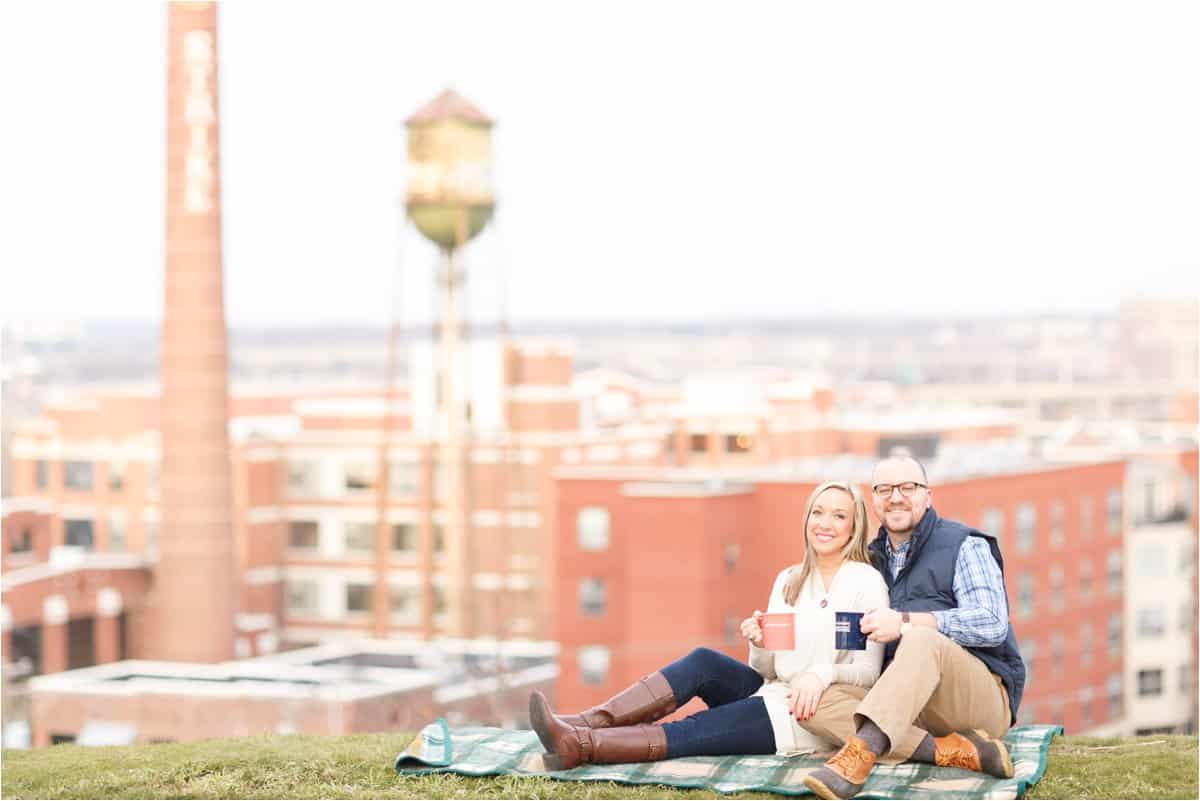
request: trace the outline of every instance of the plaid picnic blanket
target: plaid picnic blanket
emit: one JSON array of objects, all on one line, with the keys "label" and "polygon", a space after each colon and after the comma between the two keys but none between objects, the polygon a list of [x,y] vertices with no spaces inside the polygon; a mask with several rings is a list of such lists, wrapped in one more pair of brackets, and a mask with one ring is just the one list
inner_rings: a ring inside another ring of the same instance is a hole
[{"label": "plaid picnic blanket", "polygon": [[[724,793],[759,791],[792,796],[812,795],[801,781],[806,774],[820,766],[828,755],[691,757],[644,764],[586,765],[566,771],[545,772],[541,758],[542,748],[534,731],[477,727],[452,729],[440,718],[425,727],[395,759],[394,768],[400,775],[446,772],[470,776],[507,775],[536,775],[571,781],[610,781],[628,784],[658,784],[686,788],[702,788]],[[1014,764],[1014,778],[1005,780],[958,769],[911,763],[875,766],[858,798],[1018,798],[1044,774],[1050,739],[1063,732],[1060,726],[1038,725],[1013,728],[1005,738]]]}]

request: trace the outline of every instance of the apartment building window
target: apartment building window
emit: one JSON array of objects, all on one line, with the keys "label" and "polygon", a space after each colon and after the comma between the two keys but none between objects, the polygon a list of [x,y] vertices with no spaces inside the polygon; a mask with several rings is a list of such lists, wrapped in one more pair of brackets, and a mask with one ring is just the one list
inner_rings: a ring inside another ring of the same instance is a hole
[{"label": "apartment building window", "polygon": [[603,684],[607,679],[611,660],[610,649],[602,645],[581,646],[577,652],[577,656],[580,673],[580,679],[583,684],[594,685]]},{"label": "apartment building window", "polygon": [[1005,516],[1002,509],[993,507],[989,507],[981,513],[980,530],[996,537],[997,541],[1003,545]]},{"label": "apartment building window", "polygon": [[1085,730],[1091,728],[1094,723],[1094,714],[1093,709],[1094,695],[1094,691],[1092,687],[1088,686],[1080,689],[1078,695],[1080,707],[1081,719],[1081,729]]},{"label": "apartment building window", "polygon": [[724,641],[726,645],[738,645],[742,640],[740,632],[740,624],[741,620],[737,614],[731,612],[727,612],[724,617],[723,628]]},{"label": "apartment building window", "polygon": [[126,467],[124,463],[115,461],[108,464],[108,486],[111,491],[119,491],[123,489],[125,481]]},{"label": "apartment building window", "polygon": [[1160,637],[1165,633],[1166,625],[1166,610],[1160,606],[1139,609],[1136,616],[1137,636],[1141,639],[1152,639]]},{"label": "apartment building window", "polygon": [[404,523],[400,524],[394,524],[391,526],[392,536],[392,550],[398,552],[414,552],[416,538],[415,527],[413,524]]},{"label": "apartment building window", "polygon": [[1195,669],[1191,663],[1184,663],[1180,668],[1179,675],[1178,692],[1185,696],[1190,694],[1193,684],[1197,679]]},{"label": "apartment building window", "polygon": [[65,524],[65,544],[89,549],[93,548],[94,540],[93,520],[88,519],[66,519]]},{"label": "apartment building window", "polygon": [[1087,558],[1080,560],[1078,585],[1080,599],[1086,601],[1090,601],[1093,596],[1094,585],[1093,566],[1091,560]]},{"label": "apartment building window", "polygon": [[754,439],[752,435],[744,433],[725,435],[725,450],[730,453],[747,453],[753,449]]},{"label": "apartment building window", "polygon": [[419,482],[419,465],[411,462],[390,462],[389,467],[388,485],[391,496],[412,496],[418,494]]},{"label": "apartment building window", "polygon": [[64,484],[68,489],[89,491],[93,489],[94,469],[93,463],[89,461],[66,461],[64,465]]},{"label": "apartment building window", "polygon": [[414,622],[418,619],[419,601],[417,588],[411,587],[404,587],[392,586],[389,590],[389,610],[393,622]]},{"label": "apartment building window", "polygon": [[578,587],[578,602],[581,615],[594,617],[603,615],[606,610],[607,599],[606,584],[604,580],[599,578],[589,577],[580,580]]},{"label": "apartment building window", "polygon": [[10,543],[10,554],[16,554],[27,553],[32,551],[32,530],[26,526],[12,536]]},{"label": "apartment building window", "polygon": [[579,547],[586,551],[599,551],[607,549],[609,543],[610,515],[606,508],[594,506],[580,508],[577,514],[577,535]]},{"label": "apartment building window", "polygon": [[1023,618],[1031,617],[1033,613],[1034,597],[1034,576],[1028,572],[1024,572],[1018,575],[1017,604],[1017,616]]},{"label": "apartment building window", "polygon": [[285,602],[287,613],[292,616],[303,617],[317,616],[319,608],[319,588],[317,582],[313,580],[292,580],[285,583]]},{"label": "apartment building window", "polygon": [[319,495],[319,464],[312,461],[290,462],[287,466],[286,480],[288,494],[299,495]]},{"label": "apartment building window", "polygon": [[1052,696],[1048,702],[1049,707],[1048,718],[1048,722],[1062,725],[1064,718],[1065,705],[1063,699],[1059,696]]},{"label": "apartment building window", "polygon": [[1123,684],[1121,676],[1117,674],[1113,674],[1108,677],[1105,687],[1106,691],[1108,710],[1108,716],[1110,720],[1115,720],[1121,717],[1123,710]]},{"label": "apartment building window", "polygon": [[439,624],[445,624],[447,617],[447,603],[444,590],[441,586],[433,585],[431,588],[431,617],[433,622]]},{"label": "apartment building window", "polygon": [[1035,544],[1036,510],[1032,503],[1023,503],[1016,508],[1015,528],[1016,544],[1019,553],[1029,553],[1033,551]]},{"label": "apartment building window", "polygon": [[693,453],[705,453],[708,449],[708,434],[703,433],[689,435],[689,450]]},{"label": "apartment building window", "polygon": [[368,583],[348,583],[345,589],[345,608],[348,613],[370,612],[373,585]]},{"label": "apartment building window", "polygon": [[373,490],[375,485],[376,471],[374,465],[363,463],[352,463],[345,465],[343,485],[346,492],[363,492]]},{"label": "apartment building window", "polygon": [[1167,576],[1167,555],[1165,546],[1160,543],[1147,543],[1137,548],[1135,554],[1135,573],[1138,577],[1149,578],[1155,578]]},{"label": "apartment building window", "polygon": [[1050,523],[1049,542],[1052,548],[1058,549],[1062,547],[1065,541],[1065,517],[1064,504],[1058,500],[1054,500],[1050,506]]},{"label": "apartment building window", "polygon": [[1064,665],[1065,647],[1065,638],[1061,632],[1053,632],[1050,637],[1050,648],[1051,670],[1058,670],[1062,669]]},{"label": "apartment building window", "polygon": [[127,529],[126,520],[124,516],[115,512],[110,514],[108,521],[108,550],[116,552],[123,551],[127,548]]},{"label": "apartment building window", "polygon": [[1083,539],[1090,539],[1094,534],[1094,514],[1093,499],[1089,496],[1082,496],[1079,501],[1080,505],[1079,509],[1080,515],[1080,534]]},{"label": "apartment building window", "polygon": [[1107,531],[1110,536],[1114,536],[1120,533],[1122,528],[1122,504],[1121,491],[1118,489],[1112,489],[1108,492],[1106,501],[1107,521]]},{"label": "apartment building window", "polygon": [[35,485],[37,489],[44,490],[48,488],[49,482],[49,466],[47,461],[43,459],[35,460]]},{"label": "apartment building window", "polygon": [[1109,595],[1120,595],[1122,587],[1122,559],[1120,551],[1113,550],[1109,552],[1106,563],[1107,587],[1107,591]]},{"label": "apartment building window", "polygon": [[1122,622],[1120,613],[1110,613],[1107,623],[1107,648],[1110,659],[1114,659],[1119,657],[1122,649]]},{"label": "apartment building window", "polygon": [[1148,697],[1157,697],[1162,695],[1163,689],[1163,670],[1158,668],[1153,669],[1139,670],[1137,674],[1138,690],[1138,696],[1143,698]]},{"label": "apartment building window", "polygon": [[1064,572],[1062,567],[1058,565],[1051,566],[1049,575],[1050,579],[1050,606],[1053,611],[1060,611],[1065,607],[1064,598]]},{"label": "apartment building window", "polygon": [[1095,646],[1093,624],[1089,621],[1085,621],[1080,624],[1079,633],[1079,661],[1082,666],[1091,665],[1093,661],[1093,652]]},{"label": "apartment building window", "polygon": [[319,543],[319,532],[318,523],[314,521],[289,521],[289,535],[288,544],[289,548],[299,550],[317,550]]},{"label": "apartment building window", "polygon": [[434,556],[441,556],[445,554],[446,544],[444,529],[443,525],[434,523],[432,526],[433,548],[432,548]]},{"label": "apartment building window", "polygon": [[726,543],[723,549],[723,560],[726,573],[732,573],[736,567],[740,558],[740,545],[737,543]]},{"label": "apartment building window", "polygon": [[376,524],[368,522],[346,522],[343,527],[345,540],[345,550],[349,553],[362,554],[375,552]]}]

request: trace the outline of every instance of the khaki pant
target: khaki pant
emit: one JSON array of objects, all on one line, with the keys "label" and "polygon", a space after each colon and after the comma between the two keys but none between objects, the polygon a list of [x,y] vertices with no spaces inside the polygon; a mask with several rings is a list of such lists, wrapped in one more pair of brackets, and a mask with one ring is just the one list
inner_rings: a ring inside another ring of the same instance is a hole
[{"label": "khaki pant", "polygon": [[833,684],[823,693],[814,717],[798,723],[802,728],[840,746],[869,718],[890,738],[891,750],[881,762],[906,761],[927,734],[937,737],[966,729],[981,729],[996,738],[1003,737],[1009,729],[1010,717],[1007,693],[1000,681],[980,660],[933,628],[915,627],[901,639],[892,662],[871,690],[851,685]]}]

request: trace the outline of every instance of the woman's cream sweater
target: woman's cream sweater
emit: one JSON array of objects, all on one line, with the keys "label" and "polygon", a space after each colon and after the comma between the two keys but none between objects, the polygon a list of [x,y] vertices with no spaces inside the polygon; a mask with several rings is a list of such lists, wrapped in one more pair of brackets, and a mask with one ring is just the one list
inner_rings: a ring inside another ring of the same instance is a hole
[{"label": "woman's cream sweater", "polygon": [[[827,589],[818,570],[812,570],[794,605],[787,605],[782,594],[792,567],[781,571],[774,582],[766,612],[796,612],[796,648],[791,651],[770,651],[751,645],[749,663],[764,679],[764,685],[754,694],[763,698],[773,727],[778,754],[808,753],[833,746],[804,730],[790,713],[786,696],[792,683],[805,673],[814,673],[826,687],[835,682],[870,687],[879,677],[883,657],[883,644],[868,641],[865,651],[835,650],[834,613],[840,611],[864,612],[873,608],[889,606],[888,590],[882,576],[868,563],[845,561]],[[821,600],[828,600],[825,607],[820,606]]]}]

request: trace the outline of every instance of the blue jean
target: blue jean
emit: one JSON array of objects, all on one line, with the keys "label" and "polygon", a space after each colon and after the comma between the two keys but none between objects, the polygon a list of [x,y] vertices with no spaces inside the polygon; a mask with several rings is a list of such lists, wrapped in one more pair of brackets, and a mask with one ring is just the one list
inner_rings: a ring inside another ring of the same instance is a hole
[{"label": "blue jean", "polygon": [[748,665],[708,648],[698,648],[660,670],[673,691],[677,706],[681,706],[695,697],[700,697],[709,708],[680,721],[662,724],[666,734],[668,758],[703,755],[771,754],[776,752],[775,738],[763,699],[753,695],[763,683],[762,677]]}]

